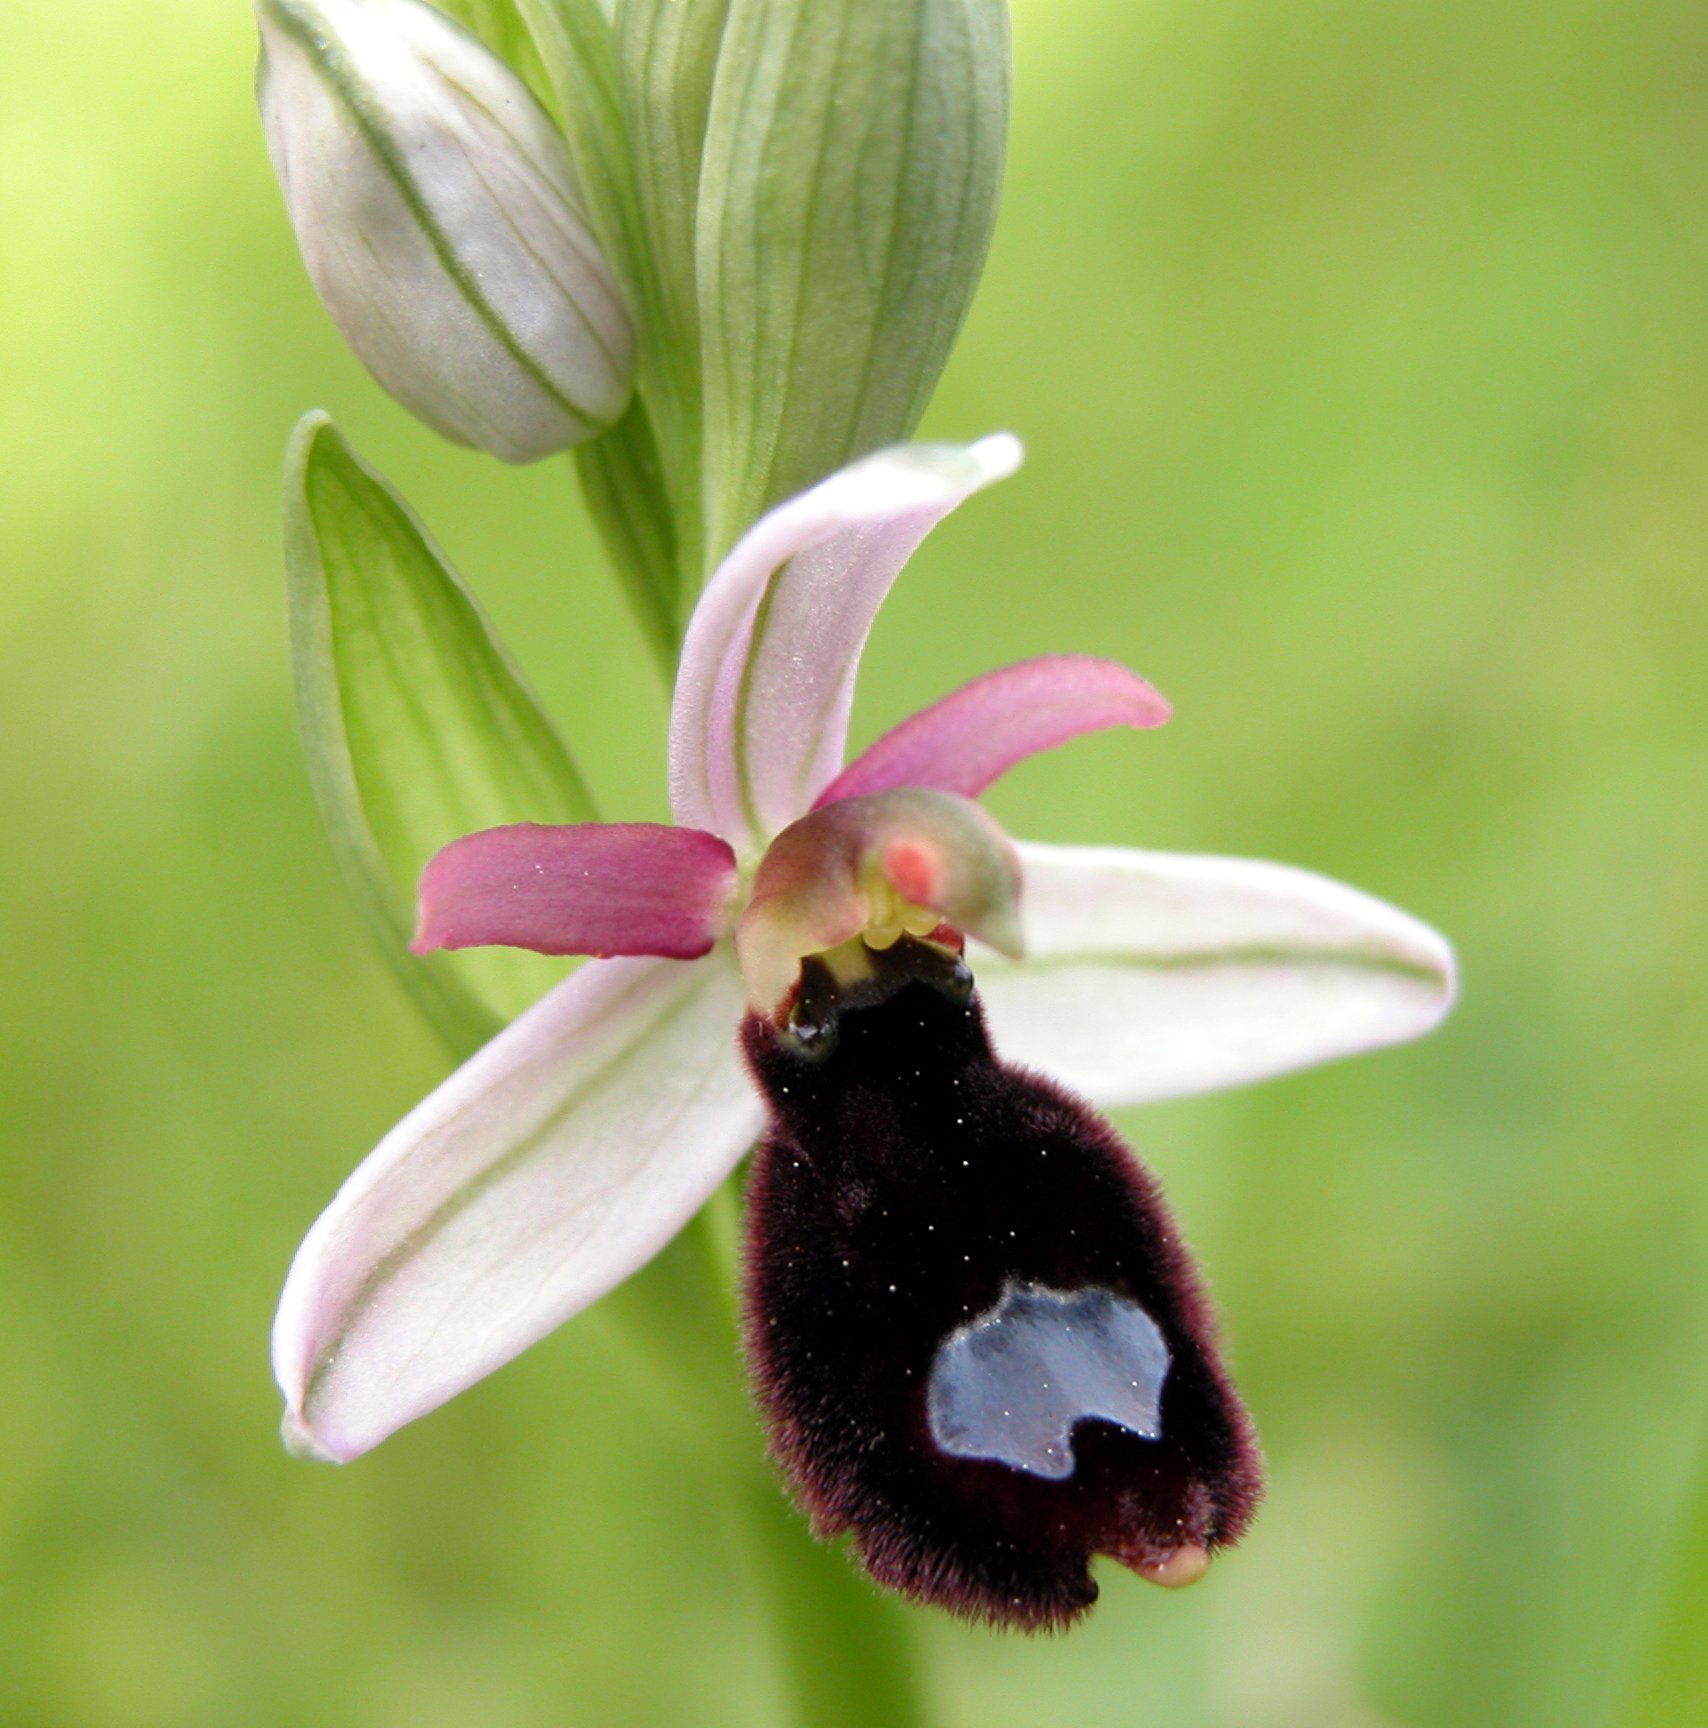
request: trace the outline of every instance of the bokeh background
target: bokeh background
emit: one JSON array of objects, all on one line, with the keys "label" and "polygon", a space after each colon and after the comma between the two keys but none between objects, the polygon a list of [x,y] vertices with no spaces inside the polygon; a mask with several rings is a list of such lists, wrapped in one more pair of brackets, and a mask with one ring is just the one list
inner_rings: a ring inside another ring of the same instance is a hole
[{"label": "bokeh background", "polygon": [[[970,674],[1048,647],[1131,661],[1177,702],[1165,733],[1091,740],[1015,774],[991,803],[1020,834],[1277,856],[1335,873],[1428,916],[1461,945],[1466,997],[1447,1029],[1420,1046],[1128,1118],[1211,1272],[1274,1476],[1257,1532],[1196,1591],[1170,1598],[1108,1567],[1098,1615],[1066,1640],[1006,1640],[921,1615],[917,1628],[943,1728],[1566,1728],[1617,1721],[1659,1604],[1683,1668],[1708,1641],[1668,1577],[1708,1584],[1708,1534],[1687,1521],[1708,1393],[1708,722],[1708,12],[1690,0],[1016,0],[1017,103],[1006,204],[984,290],[927,426],[950,438],[1013,426],[1032,450],[1023,475],[967,507],[916,560],[876,632],[856,718],[860,740]],[[253,29],[242,0],[3,0],[0,63],[0,1721],[91,1728],[241,1723],[366,1728],[782,1725],[782,1691],[753,1588],[707,1509],[696,1461],[638,1400],[597,1311],[352,1468],[320,1471],[281,1454],[264,1344],[276,1289],[297,1239],[354,1160],[448,1066],[344,903],[295,751],[277,538],[279,454],[295,415],[321,405],[424,512],[554,708],[609,812],[662,818],[663,693],[598,559],[564,462],[520,473],[435,443],[367,382],[312,299],[279,208],[250,99]],[[1699,1723],[1663,1659],[1643,1719]]]}]

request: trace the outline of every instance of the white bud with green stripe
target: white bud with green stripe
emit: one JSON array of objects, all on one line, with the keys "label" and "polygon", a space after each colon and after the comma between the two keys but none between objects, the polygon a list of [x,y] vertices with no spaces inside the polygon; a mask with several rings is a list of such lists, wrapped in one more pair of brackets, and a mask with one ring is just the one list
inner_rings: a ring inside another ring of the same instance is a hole
[{"label": "white bud with green stripe", "polygon": [[257,0],[262,46],[259,97],[270,150],[309,274],[335,322],[360,359],[395,398],[442,434],[517,463],[534,460],[596,435],[621,415],[632,389],[633,333],[618,285],[590,226],[570,155],[552,120],[509,67],[463,29],[418,0]]}]

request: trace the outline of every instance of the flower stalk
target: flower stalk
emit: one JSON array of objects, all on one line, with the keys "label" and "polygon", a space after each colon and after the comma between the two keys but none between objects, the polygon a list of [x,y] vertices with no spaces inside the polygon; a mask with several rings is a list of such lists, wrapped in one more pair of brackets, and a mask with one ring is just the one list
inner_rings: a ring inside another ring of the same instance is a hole
[{"label": "flower stalk", "polygon": [[841,1548],[812,1540],[805,1522],[781,1496],[763,1457],[763,1439],[741,1370],[736,1299],[740,1199],[731,1181],[704,1207],[682,1239],[614,1297],[609,1309],[634,1394],[680,1439],[686,1466],[705,1479],[728,1524],[732,1546],[765,1613],[791,1728],[925,1728],[929,1718],[916,1638],[904,1608],[881,1594],[851,1566]]},{"label": "flower stalk", "polygon": [[812,1540],[804,1520],[785,1502],[769,1472],[753,1471],[743,1482],[744,1529],[783,1662],[790,1723],[796,1728],[923,1728],[930,1719],[913,1630],[900,1603],[883,1596],[853,1567],[839,1547]]},{"label": "flower stalk", "polygon": [[[735,1299],[739,1237],[738,1200],[733,1183],[725,1185],[695,1220],[693,1231],[703,1296],[714,1298],[726,1372],[718,1376],[721,1395],[735,1402],[747,1425],[744,1445],[717,1453],[726,1478],[727,1503],[768,1617],[789,1710],[788,1721],[797,1728],[924,1728],[929,1720],[915,1637],[901,1605],[879,1593],[850,1563],[839,1547],[813,1540],[804,1519],[783,1499],[761,1457],[761,1441],[736,1354],[738,1327]],[[675,1324],[654,1329],[657,1339],[680,1340],[681,1328]],[[671,1344],[679,1369],[687,1352]]]}]

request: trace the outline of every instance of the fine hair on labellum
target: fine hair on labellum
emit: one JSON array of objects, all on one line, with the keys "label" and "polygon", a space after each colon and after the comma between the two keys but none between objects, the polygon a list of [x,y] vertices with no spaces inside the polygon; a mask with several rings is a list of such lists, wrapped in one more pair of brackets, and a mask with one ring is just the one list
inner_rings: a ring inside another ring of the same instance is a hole
[{"label": "fine hair on labellum", "polygon": [[995,1058],[966,966],[932,942],[902,940],[851,985],[809,960],[787,1025],[753,1014],[743,1028],[744,1051],[772,1112],[748,1185],[745,1308],[747,1350],[775,1455],[822,1538],[850,1531],[860,1560],[879,1583],[973,1620],[1028,1629],[1063,1627],[1095,1602],[1090,1559],[1102,1553],[1161,1583],[1188,1582],[1247,1528],[1261,1491],[1261,1465],[1250,1422],[1219,1360],[1210,1304],[1153,1179],[1110,1126],[1061,1088]]}]

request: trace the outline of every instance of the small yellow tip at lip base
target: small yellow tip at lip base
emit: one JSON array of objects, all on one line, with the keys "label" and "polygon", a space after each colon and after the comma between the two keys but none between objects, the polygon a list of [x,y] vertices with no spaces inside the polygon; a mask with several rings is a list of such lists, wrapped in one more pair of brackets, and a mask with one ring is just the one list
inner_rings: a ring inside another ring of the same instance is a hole
[{"label": "small yellow tip at lip base", "polygon": [[288,1409],[281,1420],[281,1441],[286,1452],[294,1458],[310,1462],[335,1464],[342,1461],[316,1441],[299,1415]]},{"label": "small yellow tip at lip base", "polygon": [[1160,1586],[1172,1589],[1185,1588],[1199,1581],[1207,1571],[1210,1559],[1208,1549],[1201,1545],[1193,1544],[1181,1547],[1161,1563],[1137,1566],[1133,1568],[1140,1576]]}]

